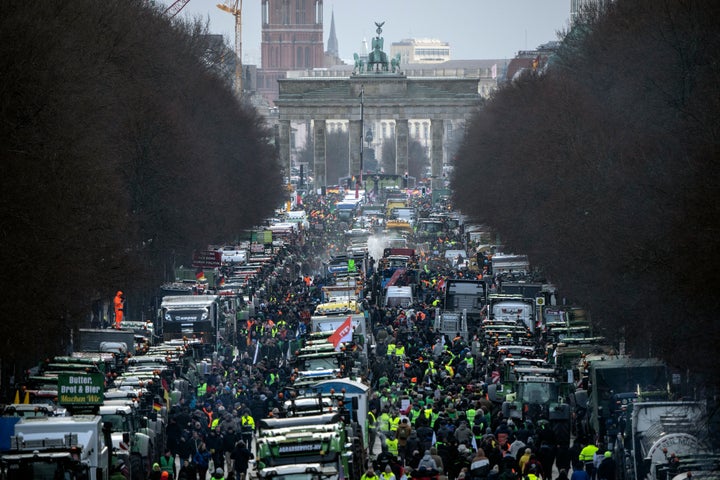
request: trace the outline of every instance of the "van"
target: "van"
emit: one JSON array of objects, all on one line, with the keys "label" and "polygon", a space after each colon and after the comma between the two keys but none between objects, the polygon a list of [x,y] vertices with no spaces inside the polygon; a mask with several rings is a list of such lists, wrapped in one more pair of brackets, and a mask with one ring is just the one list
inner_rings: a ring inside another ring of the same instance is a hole
[{"label": "van", "polygon": [[384,302],[384,307],[394,307],[409,308],[414,302],[414,300],[411,287],[407,286],[389,286],[387,289]]}]

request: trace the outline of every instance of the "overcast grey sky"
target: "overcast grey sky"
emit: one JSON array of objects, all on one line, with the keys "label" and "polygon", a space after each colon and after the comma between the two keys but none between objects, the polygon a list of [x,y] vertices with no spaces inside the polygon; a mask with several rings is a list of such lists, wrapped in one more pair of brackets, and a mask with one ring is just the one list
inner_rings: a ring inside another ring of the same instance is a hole
[{"label": "overcast grey sky", "polygon": [[[556,31],[568,28],[570,0],[324,0],[324,40],[326,48],[330,27],[331,12],[335,12],[335,24],[341,59],[352,59],[353,53],[361,51],[363,38],[369,42],[375,34],[375,22],[384,22],[383,35],[387,52],[391,43],[406,38],[436,38],[450,43],[452,59],[494,59],[513,58],[517,51],[535,49],[538,45],[557,39]],[[210,33],[222,34],[230,44],[234,46],[234,17],[216,7],[218,1],[233,4],[235,0],[190,0],[180,15],[210,19]],[[243,63],[260,65],[261,0],[243,0]],[[167,6],[173,0],[162,0]]]}]

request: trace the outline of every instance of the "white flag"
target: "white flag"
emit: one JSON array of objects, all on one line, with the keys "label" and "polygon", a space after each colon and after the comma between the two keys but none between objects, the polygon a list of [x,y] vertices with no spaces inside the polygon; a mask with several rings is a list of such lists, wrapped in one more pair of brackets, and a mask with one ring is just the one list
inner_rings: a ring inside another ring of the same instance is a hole
[{"label": "white flag", "polygon": [[491,78],[494,79],[497,77],[497,64],[494,64],[491,68]]}]

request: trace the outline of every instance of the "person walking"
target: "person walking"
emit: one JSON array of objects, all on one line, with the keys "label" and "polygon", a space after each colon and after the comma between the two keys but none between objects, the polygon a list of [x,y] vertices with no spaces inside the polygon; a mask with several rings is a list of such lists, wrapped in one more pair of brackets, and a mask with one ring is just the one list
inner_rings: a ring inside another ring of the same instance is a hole
[{"label": "person walking", "polygon": [[175,459],[170,450],[166,448],[165,454],[161,456],[159,460],[159,465],[162,472],[168,472],[169,479],[174,479],[175,477],[174,469]]},{"label": "person walking", "polygon": [[597,469],[597,480],[615,480],[616,476],[616,463],[612,456],[612,452],[608,451],[604,451],[604,457]]},{"label": "person walking", "polygon": [[209,466],[210,461],[212,457],[209,451],[208,451],[204,442],[202,442],[199,446],[193,457],[193,462],[195,466],[198,476],[200,480],[205,480]]},{"label": "person walking", "polygon": [[238,441],[230,455],[233,461],[236,480],[245,480],[249,465],[249,461],[255,457],[243,441]]},{"label": "person walking", "polygon": [[585,471],[586,471],[591,479],[594,478],[594,459],[595,453],[598,451],[598,447],[590,443],[581,449],[578,460],[583,463]]}]

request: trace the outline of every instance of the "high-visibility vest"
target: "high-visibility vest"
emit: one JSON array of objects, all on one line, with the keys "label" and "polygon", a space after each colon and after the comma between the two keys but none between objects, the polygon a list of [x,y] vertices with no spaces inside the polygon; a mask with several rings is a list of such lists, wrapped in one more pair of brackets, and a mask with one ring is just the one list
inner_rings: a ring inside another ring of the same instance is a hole
[{"label": "high-visibility vest", "polygon": [[249,415],[246,414],[241,417],[241,425],[246,428],[243,428],[248,430],[252,429],[254,431],[255,427],[255,423],[253,417]]},{"label": "high-visibility vest", "polygon": [[390,417],[388,413],[387,412],[383,412],[380,416],[378,420],[378,428],[382,431],[389,431],[390,423]]},{"label": "high-visibility vest", "polygon": [[218,418],[216,418],[212,420],[211,425],[211,430],[215,430],[217,427],[220,421],[220,419]]},{"label": "high-visibility vest", "polygon": [[466,417],[468,421],[469,426],[472,428],[474,424],[474,419],[476,415],[476,410],[473,408],[471,408],[466,411]]},{"label": "high-visibility vest", "polygon": [[472,357],[466,357],[466,360],[467,368],[471,369],[474,368],[474,358]]},{"label": "high-visibility vest", "polygon": [[433,412],[432,415],[430,425],[431,428],[434,428],[434,425],[436,421],[439,417],[439,413],[437,412]]},{"label": "high-visibility vest", "polygon": [[394,354],[397,356],[404,356],[405,354],[405,347],[402,345],[396,346]]},{"label": "high-visibility vest", "polygon": [[207,388],[207,383],[205,382],[203,383],[197,387],[197,395],[200,397],[204,396],[206,394]]},{"label": "high-visibility vest", "polygon": [[432,408],[426,408],[423,412],[426,419],[430,419],[433,413],[433,412]]},{"label": "high-visibility vest", "polygon": [[390,343],[387,347],[387,355],[390,356],[394,355],[395,353],[396,346],[394,343]]},{"label": "high-visibility vest", "polygon": [[394,439],[386,438],[385,442],[388,448],[389,453],[390,453],[397,456],[398,454],[398,439]]},{"label": "high-visibility vest", "polygon": [[594,458],[595,453],[598,451],[598,447],[591,444],[584,447],[581,451],[579,455],[579,461],[586,462],[592,462]]},{"label": "high-visibility vest", "polygon": [[372,412],[368,412],[368,428],[371,429],[375,429],[377,428],[376,421],[377,420],[373,412],[371,411]]},{"label": "high-visibility vest", "polygon": [[395,478],[394,474],[391,472],[381,472],[382,480],[390,480]]},{"label": "high-visibility vest", "polygon": [[389,421],[389,425],[390,431],[396,432],[399,424],[400,418],[398,417],[391,417]]},{"label": "high-visibility vest", "polygon": [[417,419],[420,415],[421,414],[421,410],[417,409],[412,409],[410,412],[410,421],[413,425]]}]

